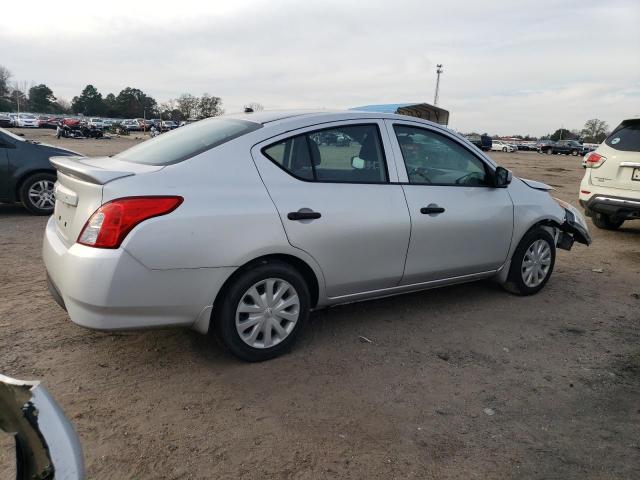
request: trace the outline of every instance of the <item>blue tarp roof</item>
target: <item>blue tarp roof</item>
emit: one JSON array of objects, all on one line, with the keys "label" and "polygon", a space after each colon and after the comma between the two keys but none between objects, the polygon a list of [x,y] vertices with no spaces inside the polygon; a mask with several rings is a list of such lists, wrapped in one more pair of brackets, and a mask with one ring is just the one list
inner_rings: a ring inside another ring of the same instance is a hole
[{"label": "blue tarp roof", "polygon": [[399,108],[420,104],[422,102],[413,102],[409,103],[385,104],[369,105],[352,108],[350,110],[364,111],[386,113],[396,113]]},{"label": "blue tarp roof", "polygon": [[405,103],[383,104],[369,105],[352,108],[350,110],[364,111],[368,112],[389,113],[406,115],[429,120],[442,125],[448,125],[449,115],[448,111],[438,107],[422,102],[415,102],[413,103]]}]

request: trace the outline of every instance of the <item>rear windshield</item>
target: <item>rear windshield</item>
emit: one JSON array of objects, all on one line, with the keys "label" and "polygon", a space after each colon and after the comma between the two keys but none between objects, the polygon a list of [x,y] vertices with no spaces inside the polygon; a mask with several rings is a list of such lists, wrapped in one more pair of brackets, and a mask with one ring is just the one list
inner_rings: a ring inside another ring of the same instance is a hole
[{"label": "rear windshield", "polygon": [[609,136],[605,141],[607,145],[617,150],[626,151],[632,151],[636,152],[640,151],[640,120],[633,121],[626,121],[621,123]]},{"label": "rear windshield", "polygon": [[260,124],[231,118],[212,118],[210,119],[202,120],[166,133],[146,141],[115,155],[115,158],[130,162],[150,165],[163,166],[178,163],[224,143],[258,129],[262,127]]}]

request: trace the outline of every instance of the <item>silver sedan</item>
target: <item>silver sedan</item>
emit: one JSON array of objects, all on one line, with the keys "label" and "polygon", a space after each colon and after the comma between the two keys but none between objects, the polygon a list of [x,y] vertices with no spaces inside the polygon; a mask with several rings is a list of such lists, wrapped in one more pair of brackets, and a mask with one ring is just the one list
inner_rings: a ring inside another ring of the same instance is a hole
[{"label": "silver sedan", "polygon": [[229,350],[242,359],[253,361],[269,359],[289,349],[304,328],[310,310],[343,303],[493,277],[513,293],[531,295],[543,288],[553,272],[556,247],[570,249],[575,240],[586,245],[591,241],[584,219],[576,209],[549,196],[547,185],[514,177],[465,139],[444,127],[412,117],[364,112],[265,112],[207,119],[154,138],[109,158],[55,157],[51,160],[58,171],[55,212],[47,224],[43,252],[52,294],[76,323],[89,328],[106,329],[183,326],[218,336]]}]

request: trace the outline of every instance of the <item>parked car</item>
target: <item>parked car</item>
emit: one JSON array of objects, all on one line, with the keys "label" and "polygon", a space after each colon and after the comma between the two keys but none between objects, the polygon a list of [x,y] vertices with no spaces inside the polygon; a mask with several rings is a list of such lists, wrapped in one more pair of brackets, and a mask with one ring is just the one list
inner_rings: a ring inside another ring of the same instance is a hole
[{"label": "parked car", "polygon": [[100,118],[92,117],[88,119],[87,124],[90,128],[91,127],[99,129],[104,129],[105,127],[103,120]]},{"label": "parked car", "polygon": [[640,117],[626,119],[617,127],[595,151],[586,154],[584,164],[586,170],[580,186],[579,200],[585,211],[586,215],[591,217],[595,225],[599,228],[613,230],[618,229],[624,222],[629,220],[640,219]]},{"label": "parked car", "polygon": [[550,149],[551,151],[546,153],[573,155],[574,156],[585,155],[588,151],[582,144],[575,140],[560,140],[553,145]]},{"label": "parked car", "polygon": [[515,151],[514,147],[511,145],[507,143],[500,140],[493,140],[491,150],[494,151],[499,151],[508,152],[510,153]]},{"label": "parked car", "polygon": [[[584,217],[575,208],[549,196],[550,186],[513,176],[461,136],[440,125],[401,115],[357,111],[306,113],[287,111],[254,113],[206,119],[158,136],[113,156],[96,159],[51,158],[58,171],[55,212],[46,225],[43,254],[53,297],[67,310],[72,321],[93,329],[115,329],[180,325],[217,335],[228,349],[243,360],[257,361],[275,357],[289,348],[304,328],[310,309],[491,277],[516,294],[527,295],[541,291],[553,271],[556,247],[570,249],[574,241],[591,243]],[[327,132],[352,139],[349,149],[319,143],[320,137]]]},{"label": "parked car", "polygon": [[16,127],[27,128],[38,128],[39,124],[38,125],[39,119],[34,115],[25,113],[21,113],[17,115],[16,122]]},{"label": "parked car", "polygon": [[129,131],[138,131],[142,130],[142,127],[138,121],[133,119],[125,119],[127,120],[123,120],[120,124],[121,127]]},{"label": "parked car", "polygon": [[114,124],[114,122],[112,120],[108,119],[102,119],[103,127],[103,129],[110,129]]},{"label": "parked car", "polygon": [[491,151],[493,142],[491,137],[487,135],[467,135],[466,138],[472,143],[479,148],[484,151]]},{"label": "parked car", "polygon": [[12,120],[10,116],[6,114],[0,114],[0,128],[4,128],[11,127],[12,125]]},{"label": "parked car", "polygon": [[[73,427],[60,408],[41,382],[17,380],[0,374],[0,433],[6,434],[8,439],[13,437],[15,446],[15,480],[40,479],[83,480],[85,476],[83,455],[78,436]],[[9,467],[4,461],[2,467]]]},{"label": "parked car", "polygon": [[31,141],[0,128],[0,203],[16,203],[20,202],[32,213],[39,215],[51,215],[54,208],[54,184],[56,180],[56,171],[49,161],[49,156],[59,156],[80,155],[76,152]]},{"label": "parked car", "polygon": [[161,122],[161,128],[164,130],[171,130],[177,128],[179,125],[175,122],[170,120],[166,120]]}]

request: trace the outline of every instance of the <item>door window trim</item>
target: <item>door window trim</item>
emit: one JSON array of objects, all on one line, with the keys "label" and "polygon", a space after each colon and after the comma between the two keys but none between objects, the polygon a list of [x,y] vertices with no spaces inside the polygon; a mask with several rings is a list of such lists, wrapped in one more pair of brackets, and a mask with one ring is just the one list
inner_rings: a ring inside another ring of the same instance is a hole
[{"label": "door window trim", "polygon": [[[409,174],[404,157],[401,150],[395,129],[396,126],[401,126],[410,127],[426,131],[455,142],[475,158],[481,162],[485,170],[487,177],[493,177],[496,167],[488,162],[483,158],[479,156],[466,145],[458,140],[454,137],[443,132],[439,132],[435,129],[428,127],[430,126],[413,123],[392,121],[390,122],[391,126],[392,140],[397,147],[400,154],[400,160],[403,166],[408,180]],[[423,186],[467,188],[496,188],[491,185],[468,185],[445,183],[413,183],[408,181],[406,182],[397,182],[401,185],[406,186]]]},{"label": "door window trim", "polygon": [[[298,180],[309,183],[349,184],[355,184],[360,185],[365,184],[380,185],[384,185],[392,183],[396,184],[399,182],[391,182],[387,157],[381,130],[379,123],[375,122],[339,124],[317,129],[310,125],[309,129],[280,139],[267,145],[260,147],[260,153],[273,164],[290,176]],[[317,179],[309,145],[306,136],[315,133],[330,130],[334,130],[346,127],[360,127],[363,126],[372,126],[376,128],[378,135],[378,142],[381,153],[386,177],[386,181],[359,181],[337,180],[323,180]],[[276,145],[299,136],[305,136],[314,176],[312,180],[298,176],[291,172],[266,153],[266,150]]]}]

